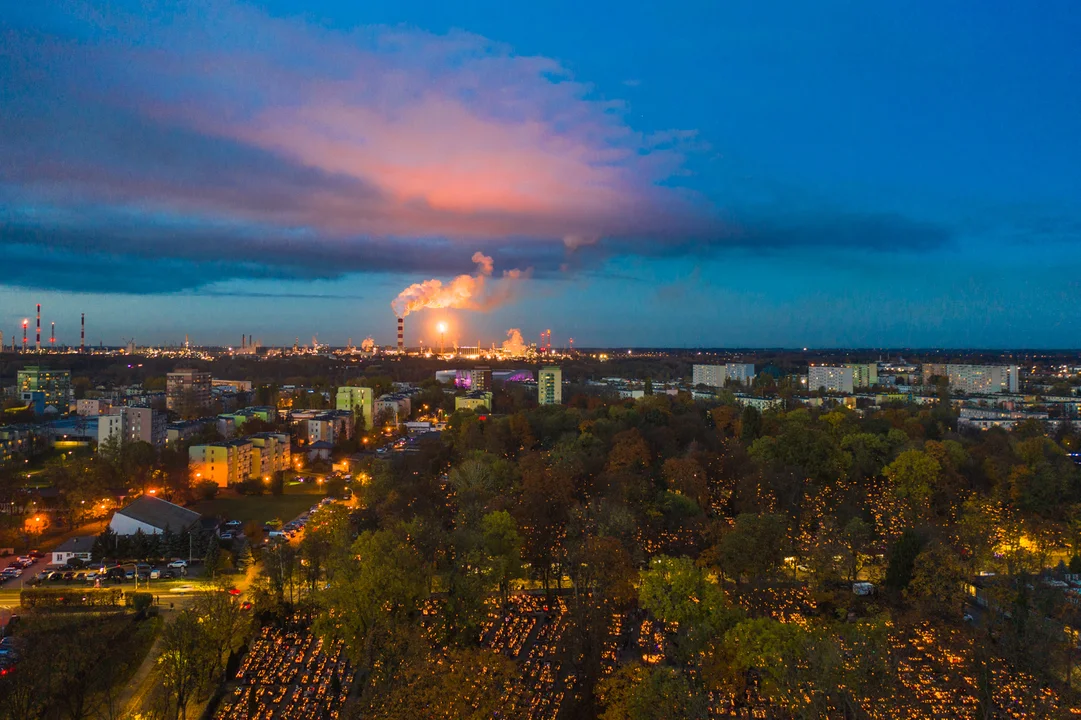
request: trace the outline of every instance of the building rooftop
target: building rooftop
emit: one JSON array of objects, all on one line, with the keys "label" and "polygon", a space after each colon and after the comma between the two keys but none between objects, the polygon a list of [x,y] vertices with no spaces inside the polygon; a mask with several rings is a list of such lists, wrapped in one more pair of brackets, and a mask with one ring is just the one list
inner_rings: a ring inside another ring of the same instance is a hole
[{"label": "building rooftop", "polygon": [[187,530],[202,517],[197,513],[175,504],[149,495],[143,495],[116,513],[160,529],[169,528],[177,532]]},{"label": "building rooftop", "polygon": [[66,540],[60,545],[53,549],[53,552],[84,553],[91,552],[96,541],[96,536],[76,536]]}]

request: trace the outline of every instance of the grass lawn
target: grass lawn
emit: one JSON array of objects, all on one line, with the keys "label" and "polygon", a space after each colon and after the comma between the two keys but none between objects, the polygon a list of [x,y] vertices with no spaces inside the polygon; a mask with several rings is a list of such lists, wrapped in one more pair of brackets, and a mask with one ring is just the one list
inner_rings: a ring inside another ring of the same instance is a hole
[{"label": "grass lawn", "polygon": [[295,483],[286,485],[284,494],[280,496],[265,495],[259,496],[250,496],[240,495],[230,490],[223,490],[214,499],[197,503],[191,506],[192,510],[207,516],[222,516],[227,519],[244,522],[253,521],[260,523],[276,518],[288,522],[309,508],[325,495],[316,485]]}]

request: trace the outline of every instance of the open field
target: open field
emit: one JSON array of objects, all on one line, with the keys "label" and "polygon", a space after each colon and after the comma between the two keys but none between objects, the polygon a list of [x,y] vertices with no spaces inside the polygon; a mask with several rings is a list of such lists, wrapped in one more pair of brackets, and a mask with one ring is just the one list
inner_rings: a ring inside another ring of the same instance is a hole
[{"label": "open field", "polygon": [[286,485],[284,494],[280,496],[265,495],[259,496],[244,496],[231,491],[224,491],[212,500],[192,504],[191,509],[206,516],[221,516],[231,520],[238,520],[242,522],[254,521],[260,523],[276,518],[286,522],[294,518],[324,497],[324,493],[317,486],[293,483]]}]

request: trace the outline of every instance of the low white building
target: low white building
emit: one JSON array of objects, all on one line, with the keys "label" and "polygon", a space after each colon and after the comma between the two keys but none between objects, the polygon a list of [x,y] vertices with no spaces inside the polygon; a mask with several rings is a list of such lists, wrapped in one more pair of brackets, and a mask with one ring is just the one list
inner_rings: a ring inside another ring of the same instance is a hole
[{"label": "low white building", "polygon": [[73,558],[87,562],[91,560],[91,554],[96,540],[95,536],[76,536],[67,540],[51,551],[51,565],[62,565],[67,563]]},{"label": "low white building", "polygon": [[117,535],[133,535],[140,531],[145,534],[161,534],[167,528],[176,533],[183,533],[199,522],[201,516],[196,512],[150,495],[143,495],[121,510],[116,511],[110,521],[109,526]]},{"label": "low white building", "polygon": [[736,403],[744,407],[752,407],[762,412],[775,408],[779,408],[783,406],[783,400],[780,398],[770,398],[758,397],[736,394],[735,399]]}]

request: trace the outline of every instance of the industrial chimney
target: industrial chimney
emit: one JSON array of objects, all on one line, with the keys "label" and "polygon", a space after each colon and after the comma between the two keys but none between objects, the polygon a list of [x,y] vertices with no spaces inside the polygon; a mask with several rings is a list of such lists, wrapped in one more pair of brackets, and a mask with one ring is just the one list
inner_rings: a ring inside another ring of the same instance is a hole
[{"label": "industrial chimney", "polygon": [[41,352],[41,307],[40,303],[36,305],[37,316],[36,314],[36,339],[35,348],[36,352]]},{"label": "industrial chimney", "polygon": [[397,343],[399,354],[404,353],[404,317],[397,317]]},{"label": "industrial chimney", "polygon": [[50,346],[51,349],[55,348],[55,321],[51,322]]},{"label": "industrial chimney", "polygon": [[81,323],[80,346],[80,353],[85,353],[85,313],[81,313]]},{"label": "industrial chimney", "polygon": [[27,350],[27,338],[28,320],[24,318],[23,323],[23,344],[22,348],[24,354]]}]

